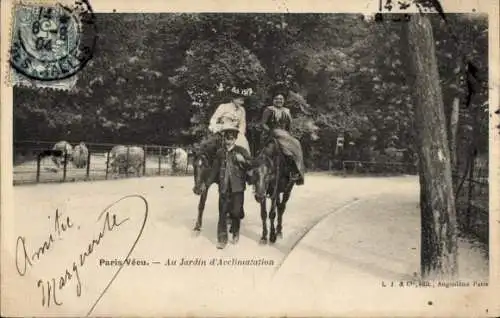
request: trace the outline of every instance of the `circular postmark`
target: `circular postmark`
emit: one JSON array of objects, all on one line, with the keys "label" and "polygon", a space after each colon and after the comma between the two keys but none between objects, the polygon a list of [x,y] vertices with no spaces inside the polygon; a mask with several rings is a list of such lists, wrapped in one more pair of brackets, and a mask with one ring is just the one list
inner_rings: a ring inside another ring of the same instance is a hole
[{"label": "circular postmark", "polygon": [[94,18],[94,14],[87,0],[82,2],[78,1],[73,8],[59,4],[50,6],[44,5],[29,5],[23,4],[16,8],[12,40],[10,60],[12,67],[21,74],[31,79],[43,81],[50,81],[61,80],[72,76],[83,68],[92,57],[97,39]]}]

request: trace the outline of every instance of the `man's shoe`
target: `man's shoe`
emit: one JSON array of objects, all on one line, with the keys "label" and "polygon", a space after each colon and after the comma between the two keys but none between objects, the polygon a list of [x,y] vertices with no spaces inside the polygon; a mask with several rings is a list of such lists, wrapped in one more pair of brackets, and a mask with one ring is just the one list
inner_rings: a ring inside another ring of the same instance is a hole
[{"label": "man's shoe", "polygon": [[236,233],[234,234],[233,235],[232,243],[234,244],[237,244],[239,240],[239,233]]},{"label": "man's shoe", "polygon": [[227,241],[218,241],[216,246],[218,250],[219,249],[224,249],[226,247],[227,243]]}]

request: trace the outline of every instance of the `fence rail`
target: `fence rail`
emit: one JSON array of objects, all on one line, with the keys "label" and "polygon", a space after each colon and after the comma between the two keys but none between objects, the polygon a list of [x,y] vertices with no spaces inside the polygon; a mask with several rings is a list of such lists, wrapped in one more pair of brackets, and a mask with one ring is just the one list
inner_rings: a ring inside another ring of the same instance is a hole
[{"label": "fence rail", "polygon": [[[44,182],[63,182],[80,181],[103,180],[134,176],[184,175],[192,173],[192,148],[158,145],[147,145],[131,144],[127,146],[138,146],[144,149],[144,156],[141,171],[129,172],[128,166],[123,173],[116,173],[110,165],[110,151],[117,144],[91,143],[85,143],[88,149],[87,164],[83,167],[76,167],[65,152],[63,156],[62,165],[58,168],[51,155],[46,155],[48,150],[52,149],[54,142],[38,141],[16,141],[14,145],[14,171],[13,185]],[[176,148],[184,150],[179,152]]]},{"label": "fence rail", "polygon": [[[455,198],[458,224],[462,232],[471,234],[479,239],[484,243],[488,244],[489,240],[489,179],[487,162],[482,164],[474,165],[473,167],[465,177],[458,173],[454,173],[454,185],[455,191],[458,191]],[[463,180],[463,184],[458,190],[457,187]]]},{"label": "fence rail", "polygon": [[348,160],[344,160],[341,165],[343,173],[349,173],[353,174],[360,173],[367,173],[371,174],[384,173],[407,174],[418,174],[417,168],[415,164],[400,162],[378,162],[368,161]]}]

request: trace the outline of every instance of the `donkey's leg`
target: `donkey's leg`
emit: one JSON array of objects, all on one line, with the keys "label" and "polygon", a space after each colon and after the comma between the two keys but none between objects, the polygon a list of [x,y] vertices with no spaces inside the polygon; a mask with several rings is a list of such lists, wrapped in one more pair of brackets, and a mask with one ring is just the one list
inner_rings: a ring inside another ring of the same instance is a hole
[{"label": "donkey's leg", "polygon": [[202,192],[200,196],[198,207],[198,211],[197,220],[195,226],[193,230],[196,231],[200,231],[202,226],[202,224],[203,214],[207,198],[208,190],[208,188]]},{"label": "donkey's leg", "polygon": [[276,241],[275,219],[276,217],[276,208],[279,203],[279,194],[277,194],[276,198],[272,198],[271,209],[269,216],[270,220],[270,242],[273,243]]},{"label": "donkey's leg", "polygon": [[266,199],[264,199],[261,203],[260,205],[261,209],[262,230],[262,235],[260,240],[260,244],[266,244],[267,242],[267,236],[268,232],[267,227],[267,216],[266,203]]},{"label": "donkey's leg", "polygon": [[286,208],[287,201],[289,200],[292,189],[294,185],[292,183],[291,185],[287,187],[287,188],[283,194],[283,198],[278,206],[277,235],[280,239],[281,238],[283,237],[282,230],[282,218]]}]

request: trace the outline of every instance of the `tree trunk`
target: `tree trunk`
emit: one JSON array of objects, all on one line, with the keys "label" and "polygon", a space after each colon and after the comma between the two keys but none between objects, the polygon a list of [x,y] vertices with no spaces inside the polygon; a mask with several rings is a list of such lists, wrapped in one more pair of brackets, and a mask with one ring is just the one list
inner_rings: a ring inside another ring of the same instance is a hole
[{"label": "tree trunk", "polygon": [[415,123],[420,170],[421,212],[421,274],[423,279],[453,279],[457,273],[457,226],[454,193],[453,193],[449,146],[447,135],[447,128],[437,65],[432,28],[427,16],[420,14],[414,14],[406,27],[408,46],[410,76],[413,80],[413,99],[415,107]]}]

